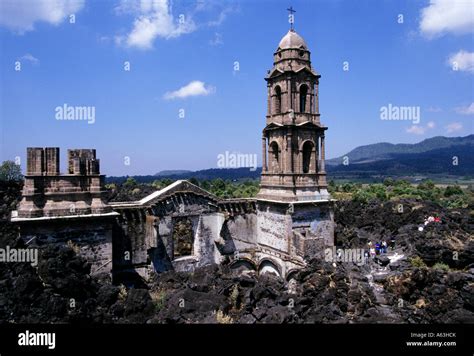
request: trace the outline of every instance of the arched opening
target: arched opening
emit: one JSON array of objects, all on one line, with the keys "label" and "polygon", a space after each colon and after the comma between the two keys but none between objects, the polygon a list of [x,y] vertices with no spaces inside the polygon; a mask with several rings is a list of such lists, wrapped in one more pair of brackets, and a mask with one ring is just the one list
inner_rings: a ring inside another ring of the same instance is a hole
[{"label": "arched opening", "polygon": [[272,274],[280,278],[281,274],[277,265],[271,261],[269,260],[264,260],[260,263],[259,268],[259,275],[263,275],[267,273],[270,274]]},{"label": "arched opening", "polygon": [[308,89],[307,85],[304,84],[300,86],[300,112],[304,113],[305,111],[306,113],[306,105],[307,99]]},{"label": "arched opening", "polygon": [[292,270],[288,271],[286,278],[286,279],[289,283],[291,280],[296,280],[296,276],[299,271],[300,270]]},{"label": "arched opening", "polygon": [[313,151],[314,146],[312,142],[310,141],[306,141],[303,146],[302,154],[303,158],[303,173],[309,173],[312,167],[311,166],[311,159]]},{"label": "arched opening", "polygon": [[275,114],[280,114],[281,112],[281,88],[278,86],[276,86],[275,89]]},{"label": "arched opening", "polygon": [[279,151],[279,148],[277,143],[274,140],[270,145],[270,151],[269,153],[271,165],[270,164],[272,173],[278,173],[280,170]]},{"label": "arched opening", "polygon": [[254,263],[246,259],[241,259],[234,261],[230,266],[231,270],[234,272],[238,273],[238,274],[247,272],[256,272],[257,269]]}]

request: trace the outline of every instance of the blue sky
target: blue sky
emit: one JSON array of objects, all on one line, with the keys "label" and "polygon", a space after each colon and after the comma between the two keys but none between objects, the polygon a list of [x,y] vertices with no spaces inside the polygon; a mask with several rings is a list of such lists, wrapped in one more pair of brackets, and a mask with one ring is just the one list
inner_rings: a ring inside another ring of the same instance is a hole
[{"label": "blue sky", "polygon": [[[67,148],[96,148],[103,173],[109,175],[153,174],[164,169],[203,169],[217,166],[217,156],[225,151],[257,154],[260,163],[261,133],[265,123],[266,105],[266,84],[263,78],[272,65],[272,56],[280,40],[288,30],[288,1],[170,1],[162,0],[118,1],[64,0],[2,0],[0,11],[0,127],[1,131],[0,160],[20,158],[24,164],[27,146],[57,146],[61,148],[63,172]],[[306,41],[312,53],[312,65],[322,76],[320,84],[320,108],[322,121],[327,127],[327,158],[339,156],[360,145],[380,142],[413,143],[432,136],[464,136],[473,133],[474,103],[474,6],[472,1],[308,1],[295,1],[290,2],[296,10],[295,29]],[[380,119],[380,109],[388,104],[420,108],[420,122]],[[83,120],[57,120],[55,109],[62,105],[95,107],[95,122],[90,124]],[[130,71],[125,70],[126,61],[130,64]]]}]

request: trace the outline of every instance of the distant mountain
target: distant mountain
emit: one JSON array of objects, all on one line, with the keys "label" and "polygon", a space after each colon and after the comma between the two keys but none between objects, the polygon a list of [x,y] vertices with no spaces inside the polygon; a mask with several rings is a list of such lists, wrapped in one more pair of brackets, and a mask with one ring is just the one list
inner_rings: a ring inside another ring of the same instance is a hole
[{"label": "distant mountain", "polygon": [[253,178],[259,178],[261,173],[261,168],[257,168],[255,171],[251,171],[250,168],[214,168],[212,169],[208,169],[196,171],[187,171],[183,173],[175,174],[166,176],[166,178],[175,179],[187,179],[194,178],[202,180],[210,180],[220,178],[226,180],[226,179],[233,180]]},{"label": "distant mountain", "polygon": [[[329,179],[352,178],[356,177],[363,178],[390,176],[411,176],[415,175],[436,176],[474,176],[474,134],[463,137],[435,137],[427,139],[415,144],[402,144],[380,143],[357,147],[344,156],[325,161]],[[168,178],[174,180],[195,178],[201,180],[211,180],[219,178],[226,180],[259,179],[261,172],[261,166],[254,171],[247,168],[234,168],[208,169],[196,171],[182,170],[174,170],[162,171],[152,176],[134,176],[138,183],[152,182],[158,179]],[[123,183],[128,177],[107,177],[106,182]],[[348,165],[342,164],[345,156],[349,158]]]},{"label": "distant mountain", "polygon": [[327,170],[329,175],[340,177],[357,175],[366,176],[392,176],[427,175],[464,176],[474,175],[474,145],[460,145],[446,148],[436,149],[420,153],[402,154],[390,154],[389,158],[370,161],[366,160],[362,160],[358,162],[350,161],[348,165],[327,166]]},{"label": "distant mountain", "polygon": [[[156,180],[165,179],[170,179],[175,180],[195,178],[201,180],[213,180],[219,178],[226,180],[232,180],[253,179],[260,178],[261,172],[261,167],[258,167],[255,171],[251,171],[250,168],[219,168],[194,171],[179,170],[174,172],[184,172],[182,173],[161,175],[162,171],[156,174],[158,175],[132,176],[138,183],[151,183]],[[116,183],[121,184],[127,180],[128,176],[108,176],[106,179],[106,183]],[[164,171],[167,172],[172,172],[174,171]]]},{"label": "distant mountain", "polygon": [[193,171],[187,170],[164,170],[155,174],[156,177],[167,177],[176,175],[185,174],[192,172]]},{"label": "distant mountain", "polygon": [[334,166],[342,164],[345,156],[347,156],[349,160],[349,165],[366,163],[384,160],[391,160],[403,157],[399,155],[418,154],[426,153],[433,150],[457,148],[474,145],[474,135],[471,135],[463,137],[447,137],[439,136],[427,139],[415,144],[402,144],[380,143],[362,146],[357,147],[345,155],[325,161],[327,166]]}]

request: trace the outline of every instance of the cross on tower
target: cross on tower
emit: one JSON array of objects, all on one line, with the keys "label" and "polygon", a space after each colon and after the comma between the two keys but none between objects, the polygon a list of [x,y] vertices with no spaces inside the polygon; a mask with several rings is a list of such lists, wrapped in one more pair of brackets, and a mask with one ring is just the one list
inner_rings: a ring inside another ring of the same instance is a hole
[{"label": "cross on tower", "polygon": [[294,30],[294,13],[296,12],[292,7],[292,6],[286,10],[289,12],[289,16],[290,28],[292,30]]}]

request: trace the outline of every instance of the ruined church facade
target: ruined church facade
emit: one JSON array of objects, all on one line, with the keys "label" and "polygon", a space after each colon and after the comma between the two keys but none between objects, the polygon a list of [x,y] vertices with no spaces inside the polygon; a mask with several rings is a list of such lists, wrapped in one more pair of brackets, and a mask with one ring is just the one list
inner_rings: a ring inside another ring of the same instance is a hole
[{"label": "ruined church facade", "polygon": [[301,36],[291,29],[280,42],[274,56],[274,64],[266,79],[268,92],[267,115],[262,137],[262,165],[261,188],[256,198],[242,199],[221,199],[187,181],[178,181],[138,201],[106,203],[104,182],[94,150],[70,150],[68,154],[68,173],[59,174],[59,148],[28,148],[27,171],[22,201],[11,219],[20,225],[20,234],[24,240],[72,245],[93,264],[92,273],[109,272],[116,277],[129,273],[136,273],[146,279],[153,274],[168,270],[191,271],[201,266],[224,263],[239,272],[274,273],[287,280],[312,257],[323,257],[324,248],[334,244],[332,201],[327,189],[325,166],[325,128],[320,121],[318,88],[320,76],[311,66],[310,52]]}]

